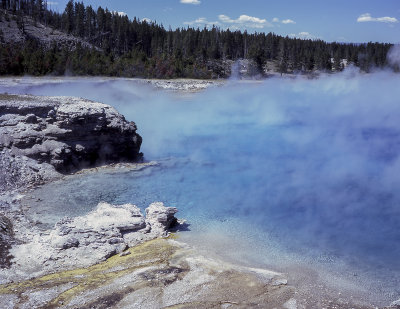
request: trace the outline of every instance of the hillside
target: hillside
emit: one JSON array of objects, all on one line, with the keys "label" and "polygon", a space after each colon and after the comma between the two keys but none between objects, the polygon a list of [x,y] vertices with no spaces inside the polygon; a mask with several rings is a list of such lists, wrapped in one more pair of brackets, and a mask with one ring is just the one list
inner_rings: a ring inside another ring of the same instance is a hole
[{"label": "hillside", "polygon": [[135,18],[131,19],[124,15],[99,7],[95,9],[80,2],[69,1],[63,13],[48,10],[42,0],[17,0],[12,7],[7,1],[2,2],[3,7],[0,11],[1,32],[0,61],[0,75],[47,75],[96,75],[157,78],[225,78],[231,75],[231,66],[238,60],[246,60],[240,63],[241,68],[232,72],[241,72],[245,66],[245,75],[260,76],[273,73],[288,74],[307,74],[317,72],[335,72],[343,70],[346,65],[353,65],[366,72],[374,68],[382,68],[388,65],[386,55],[392,44],[374,43],[356,44],[328,43],[321,40],[306,40],[280,36],[273,33],[253,33],[225,30],[216,27],[200,29],[190,28],[166,29],[160,25]]},{"label": "hillside", "polygon": [[19,16],[12,14],[6,14],[5,10],[0,10],[0,40],[2,44],[25,44],[31,40],[39,42],[41,46],[43,46],[49,49],[54,44],[61,47],[65,47],[69,49],[75,49],[78,43],[85,48],[93,48],[94,46],[83,39],[65,33],[48,26],[46,26],[37,21],[35,22],[30,16],[25,16],[19,20]]}]

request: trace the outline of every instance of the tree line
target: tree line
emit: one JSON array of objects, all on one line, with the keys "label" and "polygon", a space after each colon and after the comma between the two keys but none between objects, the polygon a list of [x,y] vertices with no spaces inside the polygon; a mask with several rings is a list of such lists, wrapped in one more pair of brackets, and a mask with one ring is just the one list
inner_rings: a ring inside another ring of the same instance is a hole
[{"label": "tree line", "polygon": [[392,44],[381,43],[347,44],[334,42],[328,43],[321,40],[307,40],[280,36],[273,33],[251,33],[239,31],[223,30],[217,27],[199,29],[191,28],[165,29],[163,25],[133,18],[99,7],[86,6],[81,2],[68,1],[63,13],[50,10],[47,5],[47,1],[39,0],[1,0],[2,13],[0,19],[12,15],[16,20],[19,28],[24,31],[27,16],[35,23],[39,22],[45,25],[82,39],[91,44],[93,48],[83,47],[78,43],[71,49],[55,42],[52,46],[44,46],[37,40],[28,38],[24,44],[2,43],[0,53],[0,74],[25,74],[42,75],[46,74],[107,75],[111,76],[172,78],[181,77],[204,78],[227,77],[230,73],[230,64],[237,59],[252,59],[261,75],[268,69],[282,73],[309,73],[317,70],[329,72],[340,71],[348,64],[352,64],[367,72],[376,67],[380,68],[387,65],[386,55]]}]

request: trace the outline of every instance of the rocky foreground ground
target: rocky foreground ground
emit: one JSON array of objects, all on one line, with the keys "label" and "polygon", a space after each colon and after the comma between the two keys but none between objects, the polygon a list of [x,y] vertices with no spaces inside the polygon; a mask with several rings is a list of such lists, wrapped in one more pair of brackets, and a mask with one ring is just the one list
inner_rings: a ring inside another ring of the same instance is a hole
[{"label": "rocky foreground ground", "polygon": [[58,307],[63,308],[296,308],[295,292],[279,274],[259,269],[239,269],[231,265],[202,257],[180,243],[170,239],[156,239],[139,245],[125,251],[123,256],[117,255],[104,262],[90,267],[61,272],[20,282],[0,286],[0,305],[4,308],[54,308]]},{"label": "rocky foreground ground", "polygon": [[[0,95],[0,102],[0,233],[0,308],[287,308],[375,308],[343,297],[318,296],[300,292],[289,283],[283,274],[262,269],[242,267],[200,255],[192,248],[177,241],[170,232],[170,228],[181,229],[185,227],[175,218],[176,208],[167,207],[160,203],[152,203],[146,210],[146,216],[133,204],[117,205],[101,203],[89,214],[79,217],[63,219],[50,230],[40,230],[26,218],[18,202],[25,189],[62,177],[65,173],[100,164],[122,161],[134,161],[140,159],[140,137],[136,132],[136,124],[128,122],[113,108],[103,104],[75,98]],[[393,303],[391,308],[399,308],[399,304]]]}]

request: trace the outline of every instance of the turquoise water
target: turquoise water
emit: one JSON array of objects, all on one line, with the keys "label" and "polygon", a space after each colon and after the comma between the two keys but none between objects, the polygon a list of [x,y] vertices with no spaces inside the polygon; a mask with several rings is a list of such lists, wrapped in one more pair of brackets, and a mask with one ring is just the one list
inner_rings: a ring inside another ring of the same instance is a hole
[{"label": "turquoise water", "polygon": [[[394,300],[400,298],[400,190],[400,102],[400,77],[384,73],[362,76],[346,73],[314,80],[268,80],[262,83],[246,83],[234,82],[198,93],[182,94],[156,90],[132,80],[92,79],[71,79],[55,81],[27,79],[13,84],[2,83],[0,92],[82,96],[113,105],[130,120],[136,121],[139,133],[143,136],[143,150],[146,160],[156,160],[160,164],[138,171],[104,172],[70,177],[63,181],[47,185],[32,194],[42,199],[30,211],[43,223],[52,225],[59,217],[80,215],[89,211],[100,201],[115,203],[133,203],[143,208],[154,201],[161,201],[170,206],[178,206],[179,216],[188,220],[189,230],[180,234],[189,242],[191,237],[203,248],[211,247],[225,255],[250,265],[279,267],[290,260],[307,264],[313,263],[337,272],[356,274],[352,280],[361,282],[379,300]],[[193,236],[203,233],[204,237]]]}]

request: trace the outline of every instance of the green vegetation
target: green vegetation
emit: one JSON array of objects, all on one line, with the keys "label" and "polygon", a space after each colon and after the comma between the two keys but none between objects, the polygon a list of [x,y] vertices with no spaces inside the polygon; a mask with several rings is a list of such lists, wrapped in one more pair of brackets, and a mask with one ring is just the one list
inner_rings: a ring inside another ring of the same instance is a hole
[{"label": "green vegetation", "polygon": [[359,44],[328,43],[321,40],[306,40],[281,36],[270,33],[251,33],[238,31],[222,30],[216,27],[200,29],[188,28],[166,29],[161,25],[127,17],[100,7],[95,9],[80,2],[69,1],[63,14],[49,10],[43,0],[1,0],[0,20],[10,20],[10,16],[14,17],[21,31],[25,33],[27,15],[35,24],[39,22],[45,25],[77,37],[91,44],[89,48],[77,43],[72,47],[67,47],[61,42],[54,43],[51,47],[45,46],[37,39],[28,37],[24,44],[5,43],[0,32],[0,75],[19,75],[23,74],[38,75],[52,74],[59,75],[69,74],[76,75],[102,75],[132,77],[173,78],[182,77],[205,78],[228,77],[230,63],[238,59],[250,59],[254,60],[261,74],[266,66],[271,65],[280,73],[307,73],[317,70],[330,72],[342,70],[346,64],[352,64],[367,72],[376,67],[380,68],[386,66],[386,55],[392,44],[375,43]]}]

